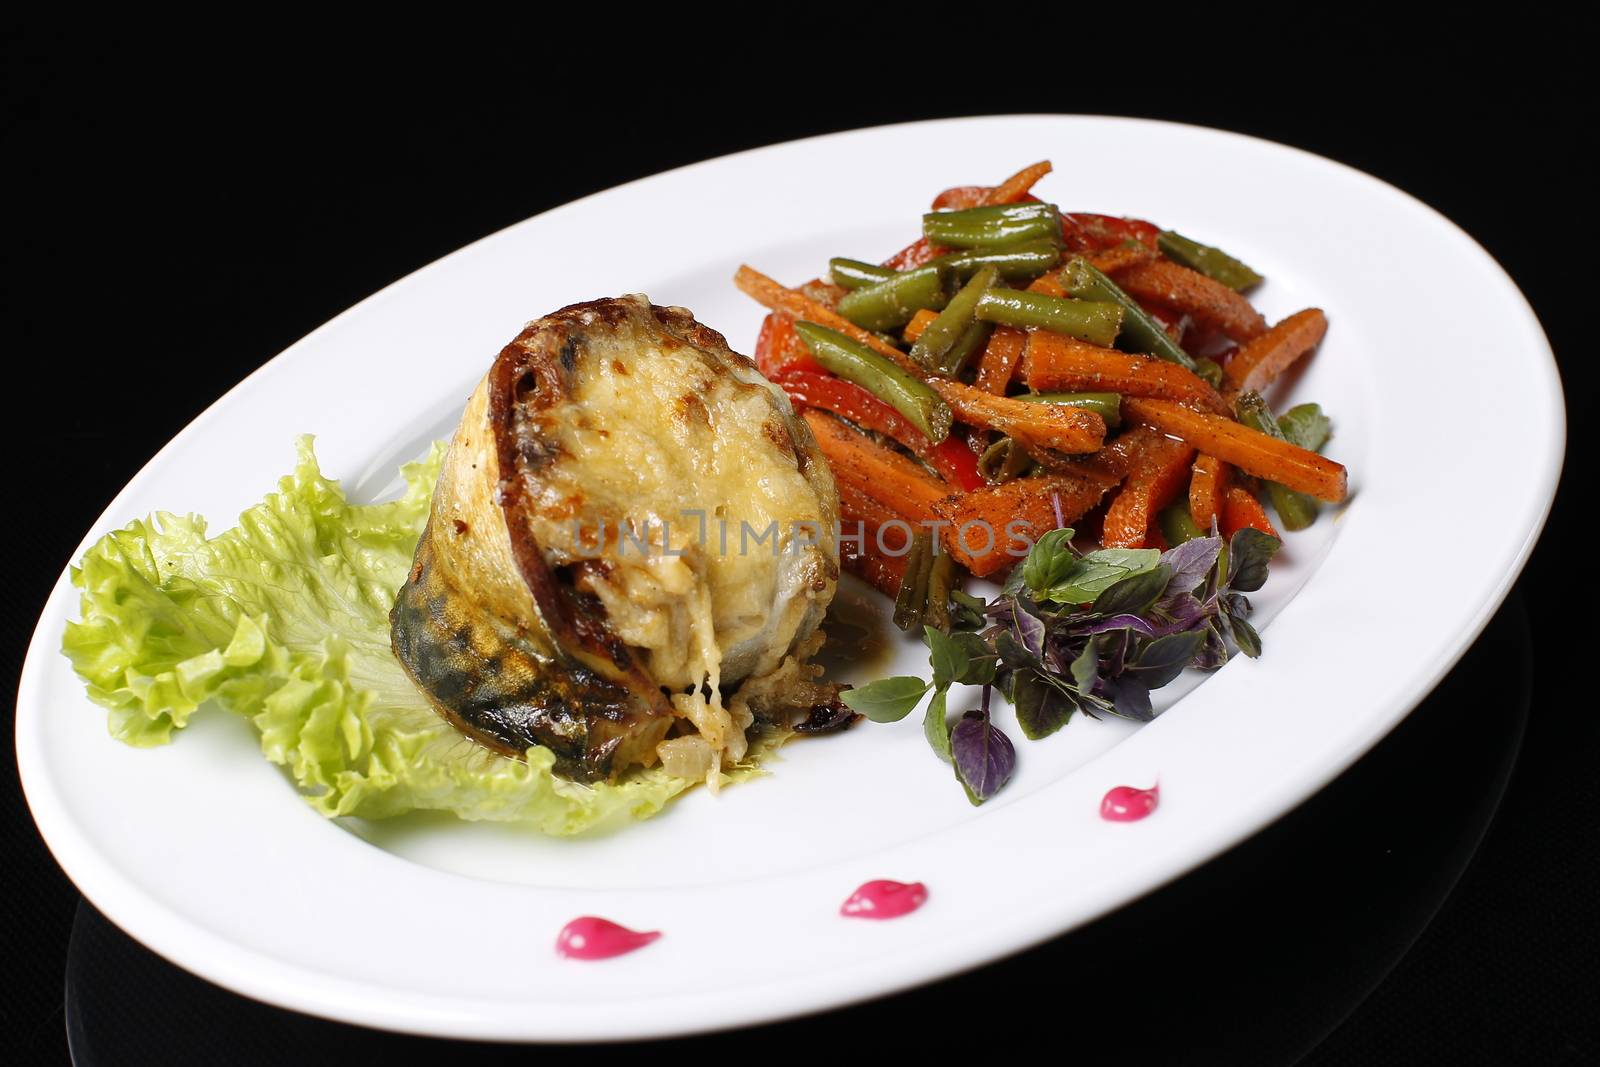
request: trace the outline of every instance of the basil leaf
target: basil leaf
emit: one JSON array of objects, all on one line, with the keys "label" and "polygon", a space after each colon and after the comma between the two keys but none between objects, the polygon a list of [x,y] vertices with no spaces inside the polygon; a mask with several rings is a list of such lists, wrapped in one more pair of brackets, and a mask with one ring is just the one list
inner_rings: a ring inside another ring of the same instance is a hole
[{"label": "basil leaf", "polygon": [[1067,723],[1075,706],[1074,702],[1053,685],[1047,683],[1036,671],[1019,671],[1013,684],[1012,698],[1019,725],[1025,737],[1031,740],[1038,740],[1055,732]]},{"label": "basil leaf", "polygon": [[1110,615],[1144,615],[1168,588],[1173,572],[1164,564],[1158,563],[1153,569],[1138,573],[1111,584],[1095,599],[1092,610],[1095,614]]},{"label": "basil leaf", "polygon": [[954,677],[955,682],[972,685],[983,685],[992,682],[995,674],[997,657],[994,649],[982,634],[973,632],[955,632],[950,635],[966,654],[966,666]]},{"label": "basil leaf", "polygon": [[1230,557],[1228,545],[1224,542],[1213,567],[1207,576],[1204,584],[1197,594],[1208,607],[1226,585],[1230,566]]},{"label": "basil leaf", "polygon": [[951,747],[951,731],[947,716],[947,691],[941,688],[936,691],[925,713],[923,725],[924,735],[937,756],[946,763],[952,762]]},{"label": "basil leaf", "polygon": [[1221,537],[1209,536],[1192,539],[1162,554],[1159,561],[1172,570],[1171,589],[1188,594],[1199,587],[1216,564],[1223,543]]},{"label": "basil leaf", "polygon": [[1121,630],[1133,631],[1143,636],[1154,637],[1157,633],[1156,627],[1138,615],[1127,613],[1108,616],[1091,616],[1089,621],[1074,628],[1074,632],[1093,635]]},{"label": "basil leaf", "polygon": [[1114,691],[1113,705],[1111,709],[1117,715],[1143,722],[1150,721],[1154,716],[1149,694],[1149,687],[1134,675],[1125,675],[1110,683]]},{"label": "basil leaf", "polygon": [[1098,679],[1099,657],[1099,642],[1097,636],[1091,636],[1078,656],[1074,658],[1070,666],[1070,673],[1079,692],[1087,694],[1092,692]]},{"label": "basil leaf", "polygon": [[1005,666],[1013,669],[1034,668],[1042,667],[1042,659],[1032,653],[1008,630],[1003,630],[995,637],[995,649],[1001,663]]},{"label": "basil leaf", "polygon": [[1013,630],[1020,643],[1034,656],[1042,656],[1046,631],[1045,622],[1019,601],[1013,601]]},{"label": "basil leaf", "polygon": [[1193,662],[1194,667],[1204,670],[1214,670],[1226,663],[1229,657],[1227,645],[1215,621],[1210,621],[1203,627],[1204,641]]},{"label": "basil leaf", "polygon": [[896,676],[878,680],[864,686],[844,691],[840,697],[846,705],[873,721],[883,723],[899,721],[909,715],[931,686],[920,678],[905,676]]},{"label": "basil leaf", "polygon": [[1025,585],[1024,580],[1024,566],[1013,566],[1001,589],[1001,599],[1015,597],[1023,591]]},{"label": "basil leaf", "polygon": [[1206,639],[1205,630],[1197,630],[1172,634],[1149,642],[1141,651],[1132,669],[1139,671],[1139,678],[1150,690],[1161,688],[1179,676],[1183,670],[1201,649]]},{"label": "basil leaf", "polygon": [[932,626],[925,626],[925,633],[930,652],[930,663],[932,670],[932,683],[935,688],[944,689],[960,677],[967,667],[969,657],[961,643]]},{"label": "basil leaf", "polygon": [[983,656],[969,659],[967,668],[957,681],[967,685],[980,686],[992,684],[998,672],[998,657],[991,651],[986,650]]},{"label": "basil leaf", "polygon": [[1239,616],[1228,612],[1227,617],[1231,626],[1234,643],[1243,654],[1250,658],[1256,658],[1260,656],[1262,649],[1259,635],[1252,625]]},{"label": "basil leaf", "polygon": [[1230,573],[1227,583],[1231,590],[1247,593],[1259,590],[1266,580],[1270,558],[1281,548],[1281,541],[1248,526],[1237,531],[1229,541],[1228,552]]},{"label": "basil leaf", "polygon": [[968,711],[955,726],[951,735],[952,760],[957,778],[961,781],[974,805],[981,804],[1000,790],[1010,778],[1015,768],[1015,751],[1010,740],[980,711]]},{"label": "basil leaf", "polygon": [[1069,541],[1075,532],[1070,528],[1062,528],[1047,532],[1031,548],[1021,568],[1023,585],[1037,594],[1059,582],[1076,561],[1077,557]]},{"label": "basil leaf", "polygon": [[1098,642],[1098,649],[1102,663],[1102,678],[1113,679],[1122,674],[1127,655],[1135,639],[1134,631],[1127,629],[1105,632]]},{"label": "basil leaf", "polygon": [[1042,599],[1068,604],[1092,603],[1105,590],[1120,581],[1152,570],[1159,565],[1161,553],[1154,549],[1104,549],[1092,552],[1075,561],[1071,568],[1042,595]]},{"label": "basil leaf", "polygon": [[1279,430],[1287,440],[1299,447],[1313,451],[1319,451],[1325,446],[1331,435],[1331,422],[1317,403],[1305,403],[1290,409],[1277,418]]}]

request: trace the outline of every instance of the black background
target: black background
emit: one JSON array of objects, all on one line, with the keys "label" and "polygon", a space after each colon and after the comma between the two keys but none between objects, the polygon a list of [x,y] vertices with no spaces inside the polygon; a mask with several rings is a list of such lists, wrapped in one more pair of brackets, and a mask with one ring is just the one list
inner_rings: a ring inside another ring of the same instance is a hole
[{"label": "black background", "polygon": [[[267,46],[241,29],[189,49],[163,33],[85,35],[77,28],[7,32],[2,164],[11,184],[5,245],[13,439],[8,467],[2,656],[8,692],[44,596],[75,543],[129,476],[211,401],[285,346],[372,291],[469,241],[567,200],[683,163],[814,133],[924,117],[1015,110],[1143,115],[1228,128],[1299,146],[1367,170],[1428,202],[1471,232],[1525,289],[1555,346],[1567,390],[1572,442],[1561,497],[1517,594],[1440,694],[1334,790],[1239,852],[1111,920],[1010,963],[881,1005],[708,1043],[707,1052],[848,1048],[869,1036],[895,1050],[1006,1048],[995,1033],[1044,1027],[1066,1056],[1111,1038],[1145,1062],[1289,1062],[1324,1038],[1309,1063],[1544,1063],[1597,1061],[1597,842],[1594,699],[1567,695],[1584,674],[1589,589],[1576,512],[1592,485],[1593,179],[1584,168],[1597,118],[1581,72],[1552,35],[1539,49],[1368,48],[1314,55],[1297,45],[1240,65],[1175,64],[1168,49],[1063,50],[1061,75],[1036,90],[1009,78],[928,79],[908,58],[864,53],[842,73],[808,55],[773,53],[767,30],[750,30],[731,69],[665,45],[621,59],[586,39],[405,43],[365,37],[321,50]],[[79,984],[129,1040],[116,1062],[224,1063],[256,1040],[357,1048],[359,1033],[315,1029],[189,986],[141,987],[160,967],[87,916],[80,925]],[[77,896],[36,836],[7,759],[0,782],[0,902],[5,908],[3,1031],[27,1062],[65,1063],[62,981]],[[1492,484],[1429,530],[1397,531],[1398,556],[1425,562],[1428,544],[1495,521]],[[1084,974],[1121,974],[1137,961],[1168,1021],[1151,1027],[1064,961],[1095,962]],[[1418,397],[1416,414],[1448,433],[1498,432],[1516,447],[1516,412],[1495,428],[1462,428]],[[1375,577],[1372,592],[1428,621],[1426,606],[1406,604],[1402,573]],[[1329,650],[1348,669],[1404,650]],[[1017,162],[973,159],[971,181],[988,181]],[[419,1046],[378,1039],[397,1062]],[[1504,801],[1477,846],[1508,773]],[[153,1039],[167,1058],[139,1058]]]}]

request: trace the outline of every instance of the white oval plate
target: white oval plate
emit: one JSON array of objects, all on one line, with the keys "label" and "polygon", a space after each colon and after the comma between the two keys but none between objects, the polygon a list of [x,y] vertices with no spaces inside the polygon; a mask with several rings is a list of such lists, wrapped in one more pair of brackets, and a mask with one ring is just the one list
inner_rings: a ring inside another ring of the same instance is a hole
[{"label": "white oval plate", "polygon": [[[748,352],[762,313],[729,284],[741,261],[794,284],[820,272],[830,254],[882,257],[908,241],[929,198],[944,186],[992,180],[1039,157],[1058,161],[1040,192],[1069,209],[1143,216],[1228,248],[1270,278],[1255,299],[1270,319],[1311,304],[1329,311],[1330,337],[1285,397],[1319,399],[1337,421],[1331,453],[1352,468],[1353,499],[1290,542],[1261,597],[1265,657],[1231,662],[1186,696],[1149,726],[1079,720],[1047,741],[1021,742],[1016,780],[984,808],[972,808],[911,720],[790,746],[770,777],[713,796],[694,791],[658,818],[601,839],[550,840],[509,828],[412,818],[373,827],[323,821],[262,756],[245,720],[204,714],[167,748],[140,751],[114,743],[58,648],[76,599],[63,574],[42,616],[20,684],[16,742],[28,801],[57,860],[93,904],[144,944],[208,979],[267,1002],[345,1021],[429,1034],[498,1039],[612,1039],[694,1032],[810,1012],[923,983],[1047,939],[1127,902],[1218,854],[1308,797],[1382,737],[1427,693],[1485,625],[1527,557],[1551,502],[1564,448],[1563,404],[1550,347],[1517,288],[1478,245],[1433,210],[1369,176],[1297,150],[1213,130],[1105,117],[1002,117],[872,129],[755,150],[648,178],[551,211],[470,246],[389,287],[300,341],[233,390],[171,442],[119,495],[84,541],[155,509],[206,513],[217,531],[291,467],[293,437],[314,431],[324,468],[370,498],[429,440],[448,433],[471,384],[524,321],[573,301],[633,291],[687,307]],[[667,933],[647,950],[599,965],[561,961],[551,950],[559,926],[584,912]],[[874,876],[926,881],[931,900],[915,915],[885,924],[841,919],[836,909],[853,886]],[[1109,786],[1160,779],[1163,807],[1139,825],[1101,822],[1097,802]],[[874,672],[923,672],[926,652],[906,643]],[[959,158],[922,151],[932,141],[965,145]],[[1175,160],[1173,168],[1127,165],[1133,159]]]}]

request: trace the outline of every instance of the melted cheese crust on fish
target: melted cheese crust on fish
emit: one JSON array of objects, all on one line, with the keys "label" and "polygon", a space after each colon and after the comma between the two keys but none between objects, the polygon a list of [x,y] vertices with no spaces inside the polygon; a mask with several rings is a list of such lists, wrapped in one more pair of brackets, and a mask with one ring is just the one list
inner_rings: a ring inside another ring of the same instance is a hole
[{"label": "melted cheese crust on fish", "polygon": [[450,449],[412,577],[396,602],[395,651],[433,701],[466,734],[511,754],[535,742],[556,749],[561,772],[582,780],[612,775],[627,765],[664,760],[673,772],[714,781],[722,764],[743,758],[753,715],[789,704],[802,711],[819,693],[804,661],[838,579],[837,495],[808,429],[780,390],[683,309],[656,307],[640,296],[578,304],[533,323],[504,350],[471,399]]}]

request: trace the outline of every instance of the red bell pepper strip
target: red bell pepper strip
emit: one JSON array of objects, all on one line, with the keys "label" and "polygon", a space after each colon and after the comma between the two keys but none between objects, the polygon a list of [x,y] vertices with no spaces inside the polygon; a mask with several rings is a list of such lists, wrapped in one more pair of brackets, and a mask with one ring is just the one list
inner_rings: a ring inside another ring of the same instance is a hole
[{"label": "red bell pepper strip", "polygon": [[927,460],[939,473],[944,480],[961,491],[971,491],[987,484],[979,470],[977,456],[967,442],[954,433],[932,447]]},{"label": "red bell pepper strip", "polygon": [[882,263],[884,267],[898,271],[908,270],[925,264],[943,253],[945,249],[931,244],[924,238],[918,238],[915,242],[904,248]]},{"label": "red bell pepper strip", "polygon": [[951,435],[937,444],[897,411],[862,387],[825,373],[792,370],[777,379],[777,383],[796,405],[829,411],[864,429],[886,435],[926,462],[952,487],[966,491],[986,485],[978,469],[976,456],[963,440]]},{"label": "red bell pepper strip", "polygon": [[770,379],[776,379],[791,371],[826,373],[795,332],[793,316],[779,312],[772,312],[764,319],[757,340],[753,357],[759,370]]},{"label": "red bell pepper strip", "polygon": [[1087,213],[1063,213],[1063,231],[1069,250],[1076,252],[1092,252],[1116,246],[1126,240],[1132,240],[1155,250],[1161,229],[1148,221]]}]

